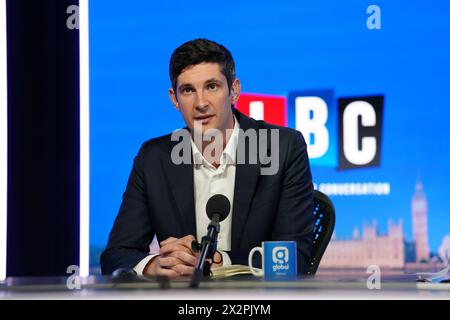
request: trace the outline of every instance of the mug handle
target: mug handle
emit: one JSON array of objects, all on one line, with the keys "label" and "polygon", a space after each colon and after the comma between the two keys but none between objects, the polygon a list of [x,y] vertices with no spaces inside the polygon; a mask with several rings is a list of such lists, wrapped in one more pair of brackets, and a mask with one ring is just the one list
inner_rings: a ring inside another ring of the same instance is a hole
[{"label": "mug handle", "polygon": [[248,259],[248,264],[253,275],[258,276],[263,276],[264,272],[262,269],[257,269],[253,267],[252,262],[253,253],[258,252],[263,256],[263,249],[260,247],[255,247],[250,251]]}]

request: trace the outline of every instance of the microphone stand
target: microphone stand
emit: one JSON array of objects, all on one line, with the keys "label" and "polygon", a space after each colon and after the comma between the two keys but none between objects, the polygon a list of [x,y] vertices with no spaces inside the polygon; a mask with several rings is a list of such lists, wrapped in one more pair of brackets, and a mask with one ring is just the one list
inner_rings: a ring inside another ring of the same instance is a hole
[{"label": "microphone stand", "polygon": [[206,259],[213,259],[217,246],[217,236],[220,231],[220,218],[218,214],[214,214],[211,221],[208,226],[207,233],[202,239],[200,245],[195,239],[192,243],[192,248],[194,252],[200,252],[200,256],[195,268],[193,276],[191,280],[190,287],[193,288],[197,288],[201,279],[204,277],[210,276],[211,263]]}]

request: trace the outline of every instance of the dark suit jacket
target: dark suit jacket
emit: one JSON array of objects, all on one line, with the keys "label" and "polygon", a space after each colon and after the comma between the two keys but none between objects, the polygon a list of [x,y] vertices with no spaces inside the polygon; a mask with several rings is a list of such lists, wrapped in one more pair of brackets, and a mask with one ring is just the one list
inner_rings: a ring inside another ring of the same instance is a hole
[{"label": "dark suit jacket", "polygon": [[[260,246],[262,241],[275,240],[293,240],[297,242],[298,258],[298,273],[306,273],[311,256],[312,236],[315,221],[312,212],[313,189],[305,141],[300,132],[292,129],[270,125],[262,121],[257,121],[233,110],[242,130],[279,129],[279,171],[273,175],[260,175],[263,160],[255,164],[237,164],[236,171],[232,222],[231,251],[228,252],[233,264],[247,264],[248,254],[253,247]],[[150,244],[155,234],[160,241],[170,237],[182,237],[190,234],[196,236],[194,196],[193,164],[175,165],[171,160],[171,151],[176,142],[172,142],[169,134],[144,143],[135,159],[120,209],[110,234],[107,246],[101,257],[102,274],[111,274],[116,268],[131,268],[148,255]]]}]

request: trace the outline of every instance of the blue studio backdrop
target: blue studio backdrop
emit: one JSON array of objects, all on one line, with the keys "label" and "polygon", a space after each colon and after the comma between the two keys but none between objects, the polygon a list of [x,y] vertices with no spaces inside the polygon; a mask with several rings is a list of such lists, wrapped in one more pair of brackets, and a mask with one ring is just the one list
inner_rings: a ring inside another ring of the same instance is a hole
[{"label": "blue studio backdrop", "polygon": [[[191,39],[202,37],[214,40],[228,47],[235,58],[237,75],[241,80],[244,93],[256,96],[274,95],[285,102],[287,125],[295,128],[295,96],[319,96],[326,102],[328,117],[325,125],[329,134],[327,152],[311,160],[313,179],[316,187],[329,195],[335,206],[337,216],[334,241],[363,239],[357,232],[369,225],[378,225],[377,235],[388,235],[390,223],[401,224],[403,242],[414,244],[413,219],[418,193],[426,203],[425,214],[428,224],[425,236],[429,240],[430,259],[437,254],[450,230],[450,215],[448,204],[450,149],[448,123],[450,116],[450,1],[438,0],[429,2],[332,0],[310,1],[233,1],[221,2],[199,1],[194,2],[133,0],[125,3],[96,0],[89,3],[91,103],[91,211],[90,226],[91,266],[97,265],[119,207],[134,158],[142,142],[184,126],[183,118],[173,107],[168,97],[169,80],[168,65],[171,53],[179,45]],[[373,165],[354,168],[344,168],[339,157],[343,109],[351,100],[377,97],[378,133],[377,160]],[[404,262],[416,260],[405,253]]]}]

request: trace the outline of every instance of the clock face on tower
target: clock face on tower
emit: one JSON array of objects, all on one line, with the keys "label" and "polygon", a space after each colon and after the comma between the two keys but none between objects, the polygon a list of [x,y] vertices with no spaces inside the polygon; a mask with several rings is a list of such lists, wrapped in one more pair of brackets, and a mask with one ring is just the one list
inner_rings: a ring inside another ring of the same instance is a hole
[{"label": "clock face on tower", "polygon": [[413,203],[415,204],[413,206],[415,211],[422,211],[426,210],[426,203],[424,201],[420,200]]}]

